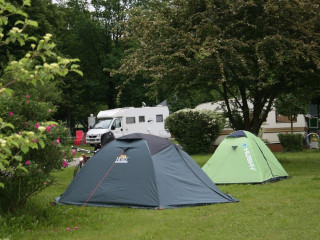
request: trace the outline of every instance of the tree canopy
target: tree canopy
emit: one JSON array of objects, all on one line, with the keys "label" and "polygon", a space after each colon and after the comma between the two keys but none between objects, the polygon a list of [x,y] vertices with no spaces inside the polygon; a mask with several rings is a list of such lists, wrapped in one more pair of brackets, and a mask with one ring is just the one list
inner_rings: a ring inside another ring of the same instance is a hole
[{"label": "tree canopy", "polygon": [[[142,101],[154,106],[166,99],[173,111],[187,107],[191,108],[204,101],[224,100],[227,111],[226,115],[235,129],[243,129],[257,133],[274,103],[275,99],[290,93],[296,95],[298,87],[306,94],[302,97],[318,102],[319,57],[320,8],[317,0],[288,0],[280,1],[270,0],[236,1],[208,0],[160,0],[156,1],[142,0],[92,0],[90,6],[87,0],[52,1],[48,0],[33,0],[31,7],[26,10],[29,15],[39,23],[37,28],[26,29],[26,33],[39,38],[48,32],[52,32],[57,51],[64,56],[80,58],[79,66],[84,76],[67,76],[29,90],[35,99],[49,101],[58,106],[58,111],[54,118],[68,122],[70,127],[79,122],[85,126],[90,113],[96,113],[102,109],[126,106],[140,106]],[[0,75],[10,60],[22,58],[28,46],[18,47],[19,42],[0,48]],[[5,28],[13,27],[20,16],[13,16]],[[14,87],[17,94],[28,87],[22,83]],[[13,0],[13,4],[19,5],[20,0]],[[253,103],[253,109],[249,108],[249,103]]]},{"label": "tree canopy", "polygon": [[[174,0],[172,1],[158,1],[150,3],[147,8],[132,9],[127,26],[128,40],[137,43],[131,50],[130,55],[125,58],[118,73],[125,74],[129,77],[129,81],[139,74],[150,80],[149,84],[150,90],[155,95],[165,92],[167,96],[172,96],[176,92],[182,92],[186,94],[195,89],[203,90],[212,89],[218,91],[225,102],[227,109],[227,116],[235,129],[243,128],[257,134],[260,127],[265,120],[276,98],[282,94],[289,93],[294,93],[296,88],[303,88],[309,92],[316,85],[319,78],[320,60],[320,9],[319,2],[314,0],[285,1],[272,1],[258,0],[250,1],[238,0],[234,1],[216,0],[212,1],[204,0],[188,1]],[[236,120],[237,112],[241,112],[243,116],[243,122],[238,124]],[[249,109],[248,102],[253,103],[253,109]],[[236,105],[230,104],[231,98]]]}]

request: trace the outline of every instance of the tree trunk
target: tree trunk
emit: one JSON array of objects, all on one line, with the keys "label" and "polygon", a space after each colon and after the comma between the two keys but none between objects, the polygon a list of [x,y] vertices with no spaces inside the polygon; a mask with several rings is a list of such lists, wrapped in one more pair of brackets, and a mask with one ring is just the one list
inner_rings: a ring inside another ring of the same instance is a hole
[{"label": "tree trunk", "polygon": [[290,122],[291,130],[291,134],[293,134],[293,122],[294,116],[292,116],[294,115],[290,116]]}]

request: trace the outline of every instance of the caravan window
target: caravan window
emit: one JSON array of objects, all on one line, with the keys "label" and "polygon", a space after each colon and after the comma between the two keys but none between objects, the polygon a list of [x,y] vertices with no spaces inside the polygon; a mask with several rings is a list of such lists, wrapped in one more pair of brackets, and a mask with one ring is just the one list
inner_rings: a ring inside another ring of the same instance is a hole
[{"label": "caravan window", "polygon": [[156,115],[156,122],[163,122],[163,115]]},{"label": "caravan window", "polygon": [[139,122],[145,122],[145,116],[139,116]]},{"label": "caravan window", "polygon": [[126,123],[129,124],[134,124],[135,122],[135,117],[126,117]]},{"label": "caravan window", "polygon": [[[291,121],[288,117],[280,114],[276,112],[276,122],[281,123],[290,123]],[[292,120],[294,121],[292,122],[297,122],[297,118],[295,115]]]}]

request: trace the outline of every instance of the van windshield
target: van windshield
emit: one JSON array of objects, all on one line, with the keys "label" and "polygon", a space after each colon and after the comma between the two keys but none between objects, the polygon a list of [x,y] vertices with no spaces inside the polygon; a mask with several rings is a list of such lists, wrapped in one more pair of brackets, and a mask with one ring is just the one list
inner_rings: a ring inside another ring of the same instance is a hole
[{"label": "van windshield", "polygon": [[113,119],[111,118],[107,119],[98,119],[98,121],[93,127],[93,129],[108,129]]}]

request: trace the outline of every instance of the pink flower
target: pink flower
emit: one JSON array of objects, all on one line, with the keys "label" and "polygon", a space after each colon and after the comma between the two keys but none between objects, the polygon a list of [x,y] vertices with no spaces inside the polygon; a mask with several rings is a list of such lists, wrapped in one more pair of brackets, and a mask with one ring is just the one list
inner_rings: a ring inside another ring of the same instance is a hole
[{"label": "pink flower", "polygon": [[55,128],[57,126],[54,124],[51,126]]},{"label": "pink flower", "polygon": [[9,116],[13,116],[14,114],[11,110],[8,114]]},{"label": "pink flower", "polygon": [[78,226],[75,226],[74,229],[77,230],[78,228]]},{"label": "pink flower", "polygon": [[49,113],[53,110],[49,109],[48,112]]},{"label": "pink flower", "polygon": [[30,97],[29,93],[28,95],[27,93],[26,98],[29,99]]},{"label": "pink flower", "polygon": [[39,141],[35,138],[34,140],[33,138],[33,142],[36,143]]},{"label": "pink flower", "polygon": [[29,103],[29,100],[27,100],[26,103]]},{"label": "pink flower", "polygon": [[61,154],[64,156],[62,157],[66,157],[66,153]]},{"label": "pink flower", "polygon": [[67,161],[65,159],[62,164],[65,169],[68,165]]},{"label": "pink flower", "polygon": [[75,155],[76,154],[76,150],[74,148],[72,151],[72,155]]},{"label": "pink flower", "polygon": [[60,139],[58,137],[56,141],[59,145],[60,142]]},{"label": "pink flower", "polygon": [[65,229],[68,231],[72,231],[71,230],[69,227]]},{"label": "pink flower", "polygon": [[21,135],[22,134],[19,130],[18,134]]},{"label": "pink flower", "polygon": [[40,125],[41,124],[37,123],[35,124],[35,128],[37,128],[38,129]]},{"label": "pink flower", "polygon": [[30,161],[28,159],[25,163],[26,166],[30,165]]},{"label": "pink flower", "polygon": [[49,126],[46,127],[46,131],[49,132],[50,132],[51,128],[50,124]]}]

